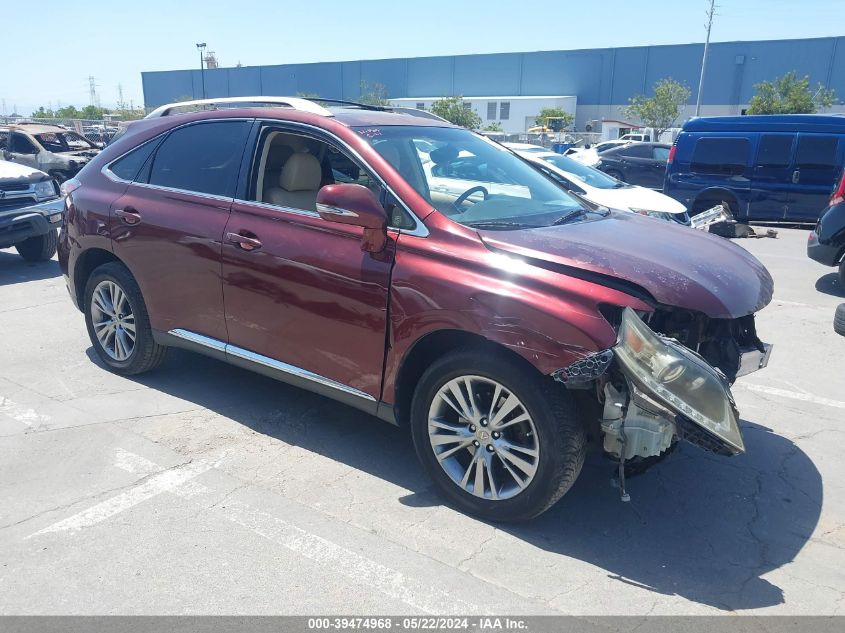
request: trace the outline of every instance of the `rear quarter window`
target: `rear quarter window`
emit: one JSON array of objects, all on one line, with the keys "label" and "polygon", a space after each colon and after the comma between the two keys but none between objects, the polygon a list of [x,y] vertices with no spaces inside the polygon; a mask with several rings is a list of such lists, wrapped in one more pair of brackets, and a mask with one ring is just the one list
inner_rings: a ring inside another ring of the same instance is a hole
[{"label": "rear quarter window", "polygon": [[733,137],[705,137],[697,139],[690,163],[691,172],[702,174],[721,175],[736,175],[744,173],[747,165],[749,149],[749,142],[747,138]]}]

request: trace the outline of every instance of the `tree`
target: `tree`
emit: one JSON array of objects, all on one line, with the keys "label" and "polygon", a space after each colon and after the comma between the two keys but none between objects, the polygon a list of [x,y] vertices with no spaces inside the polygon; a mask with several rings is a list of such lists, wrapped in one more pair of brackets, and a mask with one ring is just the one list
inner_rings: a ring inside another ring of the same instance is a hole
[{"label": "tree", "polygon": [[561,128],[568,128],[573,122],[575,118],[573,114],[559,107],[548,107],[541,109],[540,113],[535,118],[535,125],[543,127],[552,127],[552,125],[547,125],[548,118],[559,119],[563,119]]},{"label": "tree", "polygon": [[481,117],[475,111],[468,107],[461,96],[454,96],[441,99],[433,103],[431,109],[432,113],[443,118],[456,125],[471,129],[476,129],[480,127],[482,123]]},{"label": "tree", "polygon": [[360,93],[359,102],[365,104],[375,106],[389,106],[388,93],[386,86],[380,83],[369,84],[363,80],[360,83]]},{"label": "tree", "polygon": [[317,99],[321,96],[316,92],[304,91],[300,91],[296,93],[296,97],[307,99]]},{"label": "tree", "polygon": [[653,128],[656,141],[666,130],[673,127],[681,113],[681,107],[685,105],[691,94],[690,89],[685,85],[670,78],[664,78],[655,83],[653,89],[654,94],[650,98],[640,94],[629,99],[629,105],[622,108],[623,113],[627,117],[639,119],[645,126]]},{"label": "tree", "polygon": [[483,128],[484,131],[497,132],[504,132],[503,128],[500,122],[494,121]]},{"label": "tree", "polygon": [[827,89],[820,83],[814,93],[809,86],[809,75],[799,80],[794,70],[772,81],[764,81],[754,86],[757,93],[752,97],[747,114],[764,114],[815,113],[819,108],[823,109],[831,106],[836,101],[835,90]]}]

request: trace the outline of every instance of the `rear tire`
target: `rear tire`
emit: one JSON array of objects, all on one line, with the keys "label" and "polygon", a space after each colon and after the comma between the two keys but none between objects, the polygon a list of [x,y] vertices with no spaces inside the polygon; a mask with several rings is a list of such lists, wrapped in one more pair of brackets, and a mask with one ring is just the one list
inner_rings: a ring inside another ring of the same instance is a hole
[{"label": "rear tire", "polygon": [[116,262],[110,262],[100,266],[93,271],[86,284],[83,307],[87,329],[94,350],[110,370],[121,375],[135,375],[151,370],[162,363],[168,347],[157,344],[153,337],[146,306],[137,282],[125,266]]},{"label": "rear tire", "polygon": [[834,331],[840,335],[845,336],[845,303],[838,305],[835,313],[834,322]]},{"label": "rear tire", "polygon": [[844,255],[839,267],[839,282],[841,291],[845,292],[845,257]]},{"label": "rear tire", "polygon": [[[462,511],[491,521],[517,521],[531,519],[546,510],[563,496],[574,483],[584,462],[586,435],[570,394],[561,386],[499,350],[465,348],[453,352],[432,363],[418,382],[411,405],[411,432],[418,458],[444,498]],[[458,413],[455,403],[465,414]]]},{"label": "rear tire", "polygon": [[46,234],[29,238],[15,245],[17,251],[24,260],[32,262],[46,261],[52,258],[57,251],[58,241],[58,233],[56,229],[50,229]]}]

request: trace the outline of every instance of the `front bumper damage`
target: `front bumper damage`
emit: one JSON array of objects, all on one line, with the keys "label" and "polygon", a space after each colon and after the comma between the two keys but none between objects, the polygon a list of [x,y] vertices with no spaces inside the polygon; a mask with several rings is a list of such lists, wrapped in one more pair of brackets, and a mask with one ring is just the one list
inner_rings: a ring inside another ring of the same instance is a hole
[{"label": "front bumper damage", "polygon": [[[625,309],[616,344],[613,348],[592,355],[556,372],[553,377],[573,389],[595,384],[603,399],[601,426],[604,451],[622,464],[627,460],[656,458],[664,454],[679,440],[685,440],[709,451],[724,455],[737,455],[745,450],[739,423],[739,416],[730,388],[730,382],[723,372],[709,364],[702,356],[673,339],[654,333],[633,310]],[[768,365],[772,346],[761,343],[758,347],[741,349],[732,377],[745,375]]]}]

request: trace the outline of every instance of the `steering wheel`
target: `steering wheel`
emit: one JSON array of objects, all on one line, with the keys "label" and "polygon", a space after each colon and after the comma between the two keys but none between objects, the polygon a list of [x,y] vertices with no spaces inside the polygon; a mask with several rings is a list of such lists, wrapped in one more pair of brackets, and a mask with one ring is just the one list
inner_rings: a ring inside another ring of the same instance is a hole
[{"label": "steering wheel", "polygon": [[462,202],[465,202],[468,197],[474,193],[479,192],[483,193],[483,199],[487,200],[489,196],[488,190],[482,186],[475,186],[465,191],[452,203],[458,213],[463,213],[465,209],[461,209]]}]

